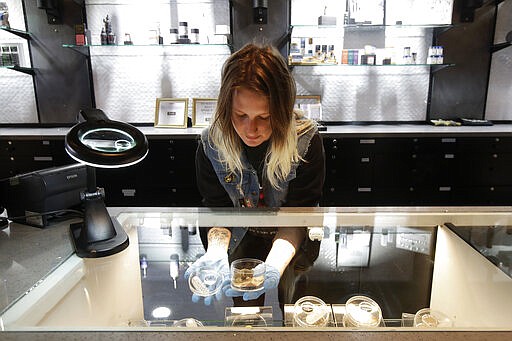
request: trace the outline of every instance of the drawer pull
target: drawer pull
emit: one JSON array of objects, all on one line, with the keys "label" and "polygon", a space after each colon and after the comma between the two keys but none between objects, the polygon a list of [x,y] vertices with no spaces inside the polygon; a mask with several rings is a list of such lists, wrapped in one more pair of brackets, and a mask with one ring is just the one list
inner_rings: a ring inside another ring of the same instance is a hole
[{"label": "drawer pull", "polygon": [[454,159],[455,157],[455,155],[453,154],[445,154],[444,157],[446,159]]},{"label": "drawer pull", "polygon": [[371,192],[371,187],[359,187],[358,190],[358,192]]},{"label": "drawer pull", "polygon": [[442,138],[441,141],[443,143],[454,143],[456,142],[456,138]]},{"label": "drawer pull", "polygon": [[375,139],[360,139],[360,144],[375,144]]},{"label": "drawer pull", "polygon": [[368,157],[363,157],[362,159],[361,157],[361,162],[364,163],[368,163],[370,162],[370,158]]},{"label": "drawer pull", "polygon": [[52,161],[53,159],[53,157],[49,156],[34,156],[34,161]]},{"label": "drawer pull", "polygon": [[440,188],[439,186],[439,191],[442,192],[447,192],[451,191],[451,187],[449,186],[441,186]]},{"label": "drawer pull", "polygon": [[122,192],[123,196],[128,197],[135,197],[136,190],[134,189],[122,189],[121,192]]}]

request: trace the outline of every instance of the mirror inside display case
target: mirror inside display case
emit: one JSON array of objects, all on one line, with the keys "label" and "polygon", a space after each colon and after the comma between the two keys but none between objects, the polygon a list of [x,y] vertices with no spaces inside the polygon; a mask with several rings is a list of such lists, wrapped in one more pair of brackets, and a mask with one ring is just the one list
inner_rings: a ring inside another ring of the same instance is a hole
[{"label": "mirror inside display case", "polygon": [[[325,237],[320,243],[311,260],[293,262],[294,269],[293,280],[287,280],[287,286],[281,289],[291,292],[287,301],[279,301],[278,287],[266,293],[265,304],[273,308],[273,320],[284,326],[283,306],[287,304],[293,305],[304,296],[315,296],[330,304],[344,304],[353,295],[363,295],[373,298],[382,308],[384,317],[388,319],[399,320],[403,312],[415,312],[429,305],[434,259],[435,226],[412,227],[394,226],[377,227],[363,226],[334,226],[323,229]],[[209,325],[224,325],[222,312],[236,303],[229,297],[223,296],[208,306],[192,303],[192,292],[187,281],[183,275],[190,264],[205,253],[199,233],[191,234],[188,226],[179,224],[179,220],[152,227],[138,226],[139,254],[144,255],[147,263],[146,274],[141,276],[145,320],[163,323],[154,317],[153,310],[166,305],[173,313],[172,319],[165,323],[171,324],[177,319],[193,316]],[[176,288],[173,287],[173,279],[170,273],[170,257],[173,253],[179,255],[179,271]]]},{"label": "mirror inside display case", "polygon": [[[368,210],[332,208],[301,208],[274,210],[245,210],[182,208],[110,208],[110,214],[123,226],[130,238],[130,246],[124,251],[109,257],[90,259],[71,256],[4,310],[0,316],[5,330],[24,330],[35,327],[59,329],[82,326],[108,328],[203,328],[210,331],[220,327],[269,328],[277,331],[284,327],[297,328],[320,328],[334,330],[370,329],[380,331],[400,331],[409,328],[445,330],[499,330],[510,327],[512,278],[503,271],[506,262],[495,264],[480,249],[463,240],[468,236],[475,243],[485,242],[483,246],[496,252],[494,256],[505,254],[512,218],[506,210],[489,212],[437,210]],[[242,305],[241,301],[226,296],[224,289],[214,291],[216,297],[205,304],[205,295],[196,294],[217,288],[217,277],[210,274],[199,277],[201,283],[194,283],[199,291],[192,292],[189,278],[185,278],[185,271],[206,252],[201,239],[201,231],[211,226],[268,228],[315,227],[323,230],[323,240],[307,243],[310,247],[301,258],[292,261],[281,277],[279,287],[268,290],[259,305]],[[491,238],[488,231],[491,225],[494,233]]]}]

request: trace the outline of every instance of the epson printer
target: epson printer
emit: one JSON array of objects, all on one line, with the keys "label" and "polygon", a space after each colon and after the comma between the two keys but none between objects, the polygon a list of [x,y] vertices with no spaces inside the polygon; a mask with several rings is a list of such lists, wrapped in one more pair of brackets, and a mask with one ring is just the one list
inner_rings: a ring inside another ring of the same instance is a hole
[{"label": "epson printer", "polygon": [[[18,223],[25,224],[37,227],[43,227],[48,226],[52,218],[57,216],[59,211],[72,208],[80,208],[81,202],[81,194],[86,188],[87,176],[85,164],[75,164],[44,169],[18,175],[8,178],[0,180],[0,207],[4,207],[7,211],[8,219]],[[47,212],[54,212],[48,215]]]}]

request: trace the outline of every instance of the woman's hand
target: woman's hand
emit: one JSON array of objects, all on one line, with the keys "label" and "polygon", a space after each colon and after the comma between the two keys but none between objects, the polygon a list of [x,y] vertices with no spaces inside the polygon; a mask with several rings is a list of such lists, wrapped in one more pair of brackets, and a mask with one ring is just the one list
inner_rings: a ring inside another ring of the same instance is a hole
[{"label": "woman's hand", "polygon": [[[204,305],[210,305],[214,299],[221,300],[223,292],[230,284],[230,272],[227,252],[218,248],[209,248],[207,252],[190,266],[186,271],[184,276],[187,281],[192,273],[202,267],[207,267],[213,269],[218,275],[222,276],[222,280],[221,289],[214,295],[204,297]],[[196,303],[203,297],[194,293],[192,296],[192,301]]]},{"label": "woman's hand", "polygon": [[[188,280],[192,272],[204,266],[208,266],[216,271],[218,275],[222,276],[222,280],[221,289],[214,295],[208,296],[204,298],[204,305],[210,305],[214,299],[220,300],[224,291],[230,286],[230,270],[227,252],[231,236],[231,232],[227,229],[222,227],[212,227],[208,232],[208,249],[206,253],[192,264],[186,271],[184,277]],[[193,293],[192,300],[194,302],[198,302],[201,296]]]},{"label": "woman's hand", "polygon": [[295,248],[289,241],[279,238],[274,240],[272,247],[265,261],[265,278],[263,286],[263,289],[252,292],[242,292],[228,287],[224,294],[229,297],[242,296],[244,301],[256,299],[265,292],[272,289],[277,288],[280,278],[296,252]]}]

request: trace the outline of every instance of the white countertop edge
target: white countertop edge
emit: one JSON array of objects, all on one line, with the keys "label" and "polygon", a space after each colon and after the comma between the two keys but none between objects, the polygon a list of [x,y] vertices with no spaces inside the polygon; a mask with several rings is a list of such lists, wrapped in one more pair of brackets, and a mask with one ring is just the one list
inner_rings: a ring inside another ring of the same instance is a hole
[{"label": "white countertop edge", "polygon": [[[327,131],[321,131],[322,135],[337,134],[367,134],[371,135],[386,134],[440,134],[444,135],[471,134],[512,134],[512,124],[497,124],[490,126],[442,126],[406,124],[398,124],[394,125],[388,124],[375,124],[371,125],[339,125],[327,126]],[[4,136],[14,137],[51,136],[65,136],[71,127],[39,128],[9,127],[0,128],[0,138]],[[148,126],[141,126],[137,127],[147,136],[198,136],[204,128],[203,127],[181,128],[159,128]]]}]

